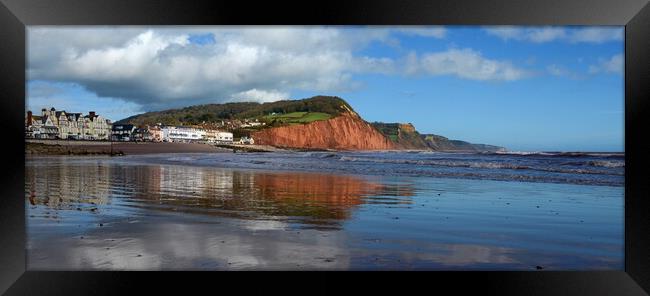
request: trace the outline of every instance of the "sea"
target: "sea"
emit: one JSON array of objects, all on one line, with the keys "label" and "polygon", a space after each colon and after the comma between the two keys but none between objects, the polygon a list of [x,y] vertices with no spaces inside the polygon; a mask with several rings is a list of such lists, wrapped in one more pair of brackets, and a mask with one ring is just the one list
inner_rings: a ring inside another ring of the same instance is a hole
[{"label": "sea", "polygon": [[398,152],[301,152],[156,154],[114,157],[102,156],[28,156],[26,161],[25,202],[27,221],[27,269],[34,270],[532,270],[624,270],[624,211],[625,157],[624,153],[539,152],[446,153],[442,152],[402,151]]}]

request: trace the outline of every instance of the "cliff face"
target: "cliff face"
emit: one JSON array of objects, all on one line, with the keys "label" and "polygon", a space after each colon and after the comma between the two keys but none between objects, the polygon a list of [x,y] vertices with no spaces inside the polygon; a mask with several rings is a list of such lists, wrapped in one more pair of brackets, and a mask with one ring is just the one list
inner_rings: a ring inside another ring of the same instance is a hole
[{"label": "cliff face", "polygon": [[385,137],[368,123],[361,119],[356,113],[350,112],[344,112],[341,115],[331,119],[312,122],[307,124],[277,127],[263,130],[251,134],[254,139],[256,144],[269,145],[280,147],[318,149],[353,150],[384,150],[399,149],[396,145]]},{"label": "cliff face", "polygon": [[431,134],[425,134],[421,136],[423,137],[422,138],[429,147],[434,150],[439,151],[454,150],[458,150],[458,146],[457,148],[448,138],[442,136]]},{"label": "cliff face", "polygon": [[394,145],[400,149],[415,150],[428,150],[430,149],[411,123],[389,123],[375,122],[371,124],[394,144]]}]

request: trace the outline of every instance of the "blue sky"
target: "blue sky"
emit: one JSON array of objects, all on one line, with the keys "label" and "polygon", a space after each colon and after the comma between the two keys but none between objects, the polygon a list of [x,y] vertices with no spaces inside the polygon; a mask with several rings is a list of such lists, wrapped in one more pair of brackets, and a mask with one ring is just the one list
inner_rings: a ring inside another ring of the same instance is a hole
[{"label": "blue sky", "polygon": [[516,151],[623,151],[624,133],[623,27],[465,27],[447,26],[440,27],[28,27],[27,109],[38,113],[40,109],[54,107],[75,112],[95,111],[115,120],[143,112],[198,104],[243,101],[267,102],[283,99],[297,99],[320,95],[335,95],[344,98],[368,121],[411,122],[422,133],[433,133],[456,139],[503,146]]}]

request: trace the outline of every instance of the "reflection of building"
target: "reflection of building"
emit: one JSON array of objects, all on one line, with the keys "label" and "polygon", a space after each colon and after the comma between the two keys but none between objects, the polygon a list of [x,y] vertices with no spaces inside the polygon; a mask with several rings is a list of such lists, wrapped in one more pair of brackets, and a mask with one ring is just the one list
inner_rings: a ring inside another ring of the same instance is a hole
[{"label": "reflection of building", "polygon": [[203,176],[203,169],[199,168],[180,166],[165,166],[160,168],[159,173],[160,186],[159,186],[161,194],[165,194],[171,192],[183,193],[201,192],[205,188]]},{"label": "reflection of building", "polygon": [[110,189],[106,184],[110,179],[110,167],[99,165],[85,166],[74,166],[66,164],[64,160],[53,160],[59,163],[43,166],[31,164],[26,165],[25,170],[26,194],[31,204],[42,204],[51,207],[62,208],[71,207],[76,208],[78,204],[95,205],[107,204],[109,199],[109,193]]},{"label": "reflection of building", "polygon": [[88,115],[82,117],[82,113],[68,113],[65,111],[57,111],[54,107],[49,110],[43,109],[41,116],[34,116],[31,111],[28,110],[25,125],[26,137],[30,138],[47,139],[64,139],[87,140],[108,140],[110,135],[111,125],[111,121],[98,115],[94,111],[90,111]]}]

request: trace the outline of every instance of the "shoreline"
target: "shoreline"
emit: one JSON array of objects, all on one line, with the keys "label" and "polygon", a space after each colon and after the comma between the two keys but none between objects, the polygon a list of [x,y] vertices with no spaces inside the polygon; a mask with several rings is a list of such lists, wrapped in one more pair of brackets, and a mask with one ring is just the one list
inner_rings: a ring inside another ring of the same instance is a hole
[{"label": "shoreline", "polygon": [[232,151],[206,144],[190,143],[157,143],[147,142],[143,143],[127,142],[116,142],[90,141],[86,142],[82,141],[72,141],[68,142],[62,141],[54,141],[51,143],[25,141],[25,153],[28,155],[85,155],[93,156],[98,155],[109,155],[113,156],[130,155],[155,154],[160,153],[226,153]]},{"label": "shoreline", "polygon": [[424,152],[428,151],[437,152],[446,152],[444,151],[422,150],[347,150],[307,148],[278,147],[267,145],[245,144],[213,144],[160,142],[121,142],[99,141],[67,140],[50,140],[26,139],[25,146],[25,153],[29,155],[110,155],[114,156],[144,154],[171,153],[208,153],[212,152],[221,153],[225,153],[232,152],[237,153],[260,152]]}]

